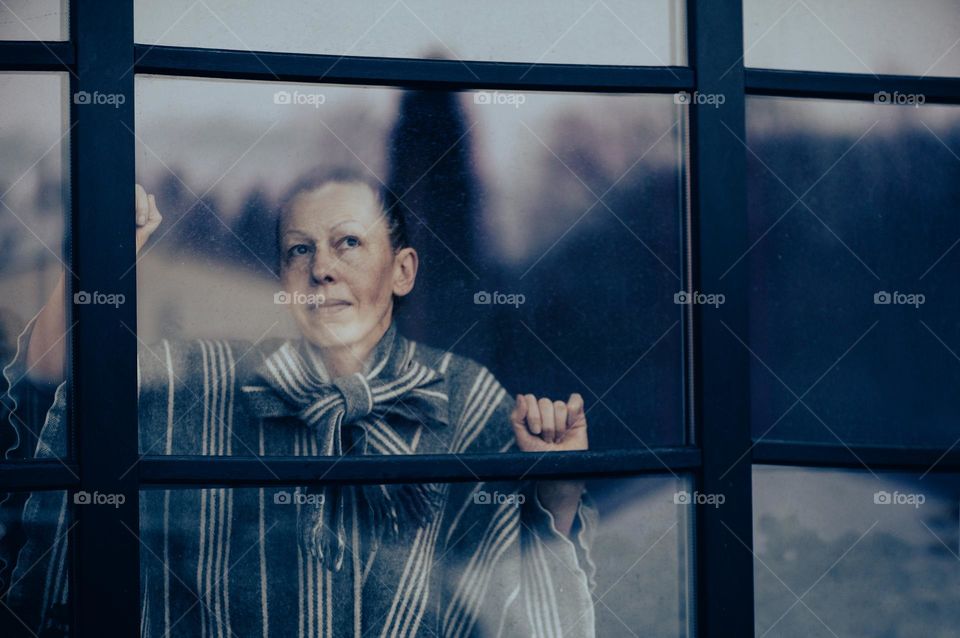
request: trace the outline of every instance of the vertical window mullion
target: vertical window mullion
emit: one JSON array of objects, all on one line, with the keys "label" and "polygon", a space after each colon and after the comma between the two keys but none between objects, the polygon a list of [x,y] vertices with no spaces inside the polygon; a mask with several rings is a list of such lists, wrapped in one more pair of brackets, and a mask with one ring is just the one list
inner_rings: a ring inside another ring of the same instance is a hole
[{"label": "vertical window mullion", "polygon": [[[696,507],[697,569],[696,608],[700,636],[751,636],[754,632],[751,477],[749,403],[749,353],[731,332],[746,340],[748,332],[746,263],[723,273],[747,250],[746,181],[745,120],[742,9],[740,1],[688,0],[690,61],[696,75],[696,94],[689,104],[691,124],[691,178],[695,291],[724,294],[726,302],[719,307],[694,305],[695,429],[704,460],[696,489],[706,494],[723,494],[726,500],[721,507]],[[724,100],[710,99],[721,94]]]},{"label": "vertical window mullion", "polygon": [[[75,76],[71,78],[71,235],[73,277],[68,290],[111,295],[122,303],[72,304],[73,404],[74,448],[80,474],[80,491],[124,496],[121,506],[90,504],[73,506],[77,523],[72,540],[74,623],[78,636],[136,635],[139,631],[138,475],[135,468],[138,446],[136,379],[136,286],[133,207],[135,170],[133,76],[133,1],[76,0],[71,3],[72,35],[76,53]],[[73,99],[81,91],[91,99]]]}]

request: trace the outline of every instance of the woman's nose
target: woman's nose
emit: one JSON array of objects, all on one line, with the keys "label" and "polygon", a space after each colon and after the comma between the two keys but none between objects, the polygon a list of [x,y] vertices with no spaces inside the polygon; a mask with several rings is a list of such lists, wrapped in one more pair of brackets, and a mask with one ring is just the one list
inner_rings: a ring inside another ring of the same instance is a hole
[{"label": "woman's nose", "polygon": [[335,259],[315,253],[311,265],[311,278],[314,285],[333,283],[335,280],[334,272],[336,267]]}]

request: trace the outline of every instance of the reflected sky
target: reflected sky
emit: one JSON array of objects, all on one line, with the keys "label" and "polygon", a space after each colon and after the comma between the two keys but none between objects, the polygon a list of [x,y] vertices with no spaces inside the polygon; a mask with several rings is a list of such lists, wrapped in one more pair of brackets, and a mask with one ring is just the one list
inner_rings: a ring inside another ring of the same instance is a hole
[{"label": "reflected sky", "polygon": [[745,64],[751,67],[875,74],[895,74],[933,76],[960,75],[960,11],[955,0],[925,0],[921,3],[895,0],[744,0],[744,34]]},{"label": "reflected sky", "polygon": [[4,0],[0,6],[0,40],[25,40],[29,41],[42,40],[48,41],[67,40],[69,31],[68,20],[68,0]]},{"label": "reflected sky", "polygon": [[435,0],[386,0],[318,3],[304,0],[209,0],[199,3],[190,0],[136,1],[135,39],[148,44],[209,47],[259,51],[266,50],[362,56],[409,57],[448,57],[453,59],[562,63],[658,65],[685,65],[684,2],[680,0],[607,0],[603,2],[580,0],[557,3],[498,0],[476,3]]},{"label": "reflected sky", "polygon": [[[228,187],[216,191],[226,209],[235,208],[248,193],[235,186],[258,184],[275,197],[300,173],[318,162],[330,163],[332,157],[349,164],[359,162],[386,182],[388,169],[386,147],[403,91],[392,89],[167,78],[139,76],[137,81],[138,173],[145,180],[174,169],[189,177],[189,184],[211,184],[229,169]],[[680,109],[669,96],[608,95],[598,98],[587,94],[490,92],[465,92],[455,96],[463,112],[475,167],[493,203],[488,212],[490,230],[505,258],[517,257],[529,251],[529,243],[549,245],[555,238],[539,237],[539,222],[517,212],[531,207],[532,202],[522,200],[528,181],[537,178],[538,164],[555,159],[560,177],[576,182],[591,179],[577,162],[595,160],[611,182],[631,170],[636,174],[664,168],[676,170],[680,163]],[[566,142],[575,145],[578,138],[597,151],[592,158],[564,156]],[[276,92],[319,97],[316,103],[276,104]],[[505,103],[477,103],[484,95],[498,95]],[[585,202],[578,215],[590,204]]]}]

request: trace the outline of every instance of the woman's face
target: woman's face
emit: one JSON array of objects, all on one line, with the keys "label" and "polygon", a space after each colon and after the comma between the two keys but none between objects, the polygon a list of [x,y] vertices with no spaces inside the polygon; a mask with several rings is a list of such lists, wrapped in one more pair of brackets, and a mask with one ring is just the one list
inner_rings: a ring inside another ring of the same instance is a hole
[{"label": "woman's face", "polygon": [[281,281],[290,301],[291,310],[301,332],[310,342],[321,348],[347,347],[366,353],[382,337],[392,318],[393,295],[406,295],[413,287],[417,264],[416,253],[410,247],[394,252],[390,242],[386,221],[374,195],[363,183],[331,183],[314,190],[301,192],[292,200],[281,230]]}]

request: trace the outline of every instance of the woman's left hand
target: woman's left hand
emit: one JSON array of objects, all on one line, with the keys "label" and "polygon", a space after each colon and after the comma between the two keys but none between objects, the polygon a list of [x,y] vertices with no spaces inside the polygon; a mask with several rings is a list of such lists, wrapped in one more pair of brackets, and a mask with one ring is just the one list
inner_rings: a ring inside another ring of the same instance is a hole
[{"label": "woman's left hand", "polygon": [[588,449],[587,426],[583,400],[580,394],[574,392],[566,403],[543,398],[538,398],[531,394],[517,395],[511,418],[517,444],[522,451],[529,452],[575,451]]}]

